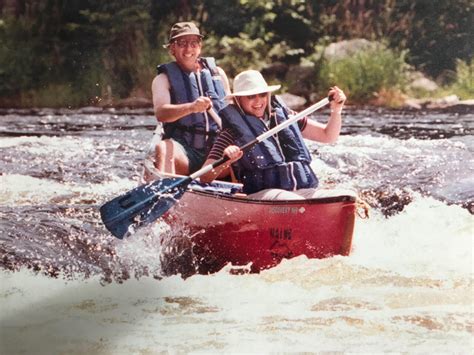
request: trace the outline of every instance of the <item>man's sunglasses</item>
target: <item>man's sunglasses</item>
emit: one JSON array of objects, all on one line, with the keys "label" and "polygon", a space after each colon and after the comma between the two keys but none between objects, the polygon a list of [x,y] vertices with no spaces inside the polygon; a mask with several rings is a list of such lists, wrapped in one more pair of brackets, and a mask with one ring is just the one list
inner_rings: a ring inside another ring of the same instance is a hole
[{"label": "man's sunglasses", "polygon": [[178,47],[183,48],[187,47],[188,45],[192,48],[196,48],[200,46],[201,45],[201,41],[199,40],[188,40],[180,39],[178,40],[177,40],[173,43],[176,43]]}]

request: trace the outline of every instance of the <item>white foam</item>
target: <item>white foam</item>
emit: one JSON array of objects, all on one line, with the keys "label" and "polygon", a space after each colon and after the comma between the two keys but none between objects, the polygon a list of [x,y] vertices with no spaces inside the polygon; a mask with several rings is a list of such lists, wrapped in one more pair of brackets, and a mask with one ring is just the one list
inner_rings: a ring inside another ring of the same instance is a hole
[{"label": "white foam", "polygon": [[136,182],[126,179],[116,178],[103,184],[95,184],[79,185],[59,183],[51,180],[16,174],[0,175],[0,205],[27,205],[39,203],[56,203],[65,200],[71,200],[90,199],[99,196],[113,196],[131,189],[136,186]]},{"label": "white foam", "polygon": [[467,210],[455,205],[449,206],[431,198],[421,197],[415,193],[415,199],[400,213],[387,219],[379,213],[375,213],[370,219],[357,221],[351,262],[357,263],[371,268],[375,267],[394,271],[406,276],[417,275],[425,275],[433,277],[446,278],[456,276],[467,276],[471,274],[473,259],[473,238],[474,218]]}]

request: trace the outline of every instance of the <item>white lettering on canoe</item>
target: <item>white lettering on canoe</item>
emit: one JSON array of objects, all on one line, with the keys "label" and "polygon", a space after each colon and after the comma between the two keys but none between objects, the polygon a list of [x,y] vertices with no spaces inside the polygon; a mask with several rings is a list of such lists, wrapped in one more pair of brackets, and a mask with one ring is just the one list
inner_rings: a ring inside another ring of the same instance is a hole
[{"label": "white lettering on canoe", "polygon": [[298,208],[298,207],[278,206],[272,206],[274,207],[270,207],[269,213],[272,214],[292,214],[303,213],[305,212],[305,208],[303,207]]}]

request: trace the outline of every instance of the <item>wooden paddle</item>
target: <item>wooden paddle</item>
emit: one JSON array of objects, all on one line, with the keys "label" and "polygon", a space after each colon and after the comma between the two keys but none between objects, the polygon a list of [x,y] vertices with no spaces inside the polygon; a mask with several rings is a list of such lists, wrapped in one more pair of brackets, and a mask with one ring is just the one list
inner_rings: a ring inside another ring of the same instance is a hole
[{"label": "wooden paddle", "polygon": [[[182,196],[185,192],[188,185],[195,179],[205,174],[228,160],[228,156],[225,156],[206,166],[186,177],[178,177],[158,179],[150,183],[139,186],[128,192],[111,200],[103,205],[100,209],[101,219],[108,230],[116,237],[121,239],[125,236],[134,232],[137,228],[151,223],[159,218],[171,208]],[[332,98],[325,98],[297,114],[266,132],[260,135],[240,148],[244,151],[250,148],[306,116],[327,105]]]}]

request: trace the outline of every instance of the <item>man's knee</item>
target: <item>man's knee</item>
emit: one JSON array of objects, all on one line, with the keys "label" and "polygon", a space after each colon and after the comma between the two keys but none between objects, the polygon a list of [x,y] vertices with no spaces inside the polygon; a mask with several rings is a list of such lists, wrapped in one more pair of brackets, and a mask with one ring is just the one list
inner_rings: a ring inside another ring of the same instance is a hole
[{"label": "man's knee", "polygon": [[163,140],[156,144],[155,149],[155,154],[156,160],[168,156],[169,160],[173,155],[173,144],[171,141],[167,140]]},{"label": "man's knee", "polygon": [[166,139],[159,142],[155,147],[155,165],[159,170],[174,174],[187,174],[189,169],[188,165],[189,165],[188,159],[183,149],[180,144],[170,139]]}]

